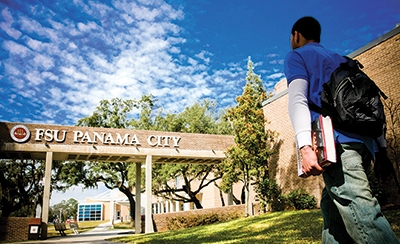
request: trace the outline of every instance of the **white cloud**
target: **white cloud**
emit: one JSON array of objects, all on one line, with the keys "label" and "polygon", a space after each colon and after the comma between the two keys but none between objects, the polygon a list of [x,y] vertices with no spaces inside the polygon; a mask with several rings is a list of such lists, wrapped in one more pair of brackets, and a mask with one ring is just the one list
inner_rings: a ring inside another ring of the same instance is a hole
[{"label": "white cloud", "polygon": [[14,22],[13,18],[8,8],[4,8],[1,12],[1,13],[3,17],[6,21],[6,23],[10,24]]},{"label": "white cloud", "polygon": [[8,50],[11,55],[17,55],[23,58],[27,57],[27,56],[30,51],[27,47],[13,41],[4,41],[3,44],[4,49]]},{"label": "white cloud", "polygon": [[24,16],[22,16],[19,21],[19,22],[21,25],[21,30],[27,31],[29,33],[33,33],[37,34],[42,37],[50,38],[52,41],[56,41],[58,40],[57,33],[55,30],[45,27],[44,27],[37,21]]},{"label": "white cloud", "polygon": [[6,73],[10,76],[17,76],[21,73],[20,70],[15,67],[14,66],[7,63],[4,64]]},{"label": "white cloud", "polygon": [[202,50],[204,51],[202,51],[199,53],[195,55],[198,59],[199,58],[205,62],[205,64],[209,64],[209,63],[211,59],[208,57],[206,56],[211,56],[213,55],[209,52]]},{"label": "white cloud", "polygon": [[280,79],[280,78],[284,77],[284,73],[275,73],[266,77],[268,78],[266,79]]},{"label": "white cloud", "polygon": [[14,21],[10,12],[8,8],[6,8],[1,11],[3,18],[7,21],[5,22],[1,22],[0,24],[0,28],[7,33],[7,34],[15,39],[18,39],[21,35],[22,33],[19,31],[12,28],[11,26]]},{"label": "white cloud", "polygon": [[43,48],[43,43],[37,40],[32,39],[28,37],[27,38],[27,39],[26,43],[28,47],[36,51],[41,51]]},{"label": "white cloud", "polygon": [[125,13],[121,15],[126,22],[128,24],[132,24],[134,21],[134,19],[128,14]]},{"label": "white cloud", "polygon": [[189,58],[188,61],[189,64],[193,66],[196,66],[198,64],[197,60],[193,59],[194,58]]},{"label": "white cloud", "polygon": [[266,56],[269,58],[274,58],[279,57],[279,54],[273,53],[269,54]]},{"label": "white cloud", "polygon": [[25,76],[25,79],[30,83],[29,85],[33,87],[36,87],[41,84],[45,82],[44,81],[41,77],[38,71],[36,70],[32,70],[28,72],[27,72]]},{"label": "white cloud", "polygon": [[275,59],[277,60],[272,60],[267,63],[274,65],[276,64],[283,65],[284,63],[284,59]]},{"label": "white cloud", "polygon": [[43,56],[45,55],[38,54],[33,58],[34,64],[33,66],[42,66],[43,68],[47,70],[53,67],[54,67],[54,63],[52,58],[48,56]]},{"label": "white cloud", "polygon": [[88,24],[85,24],[81,22],[80,21],[77,25],[78,29],[82,32],[90,32],[88,31],[96,30],[98,28],[97,24],[93,22],[89,22]]},{"label": "white cloud", "polygon": [[86,78],[88,78],[85,74],[78,71],[76,67],[71,66],[69,67],[62,67],[61,70],[65,75],[69,76],[74,79],[78,83],[82,81],[87,81],[88,79]]},{"label": "white cloud", "polygon": [[[208,66],[214,54],[199,49],[193,57],[182,54],[179,46],[187,42],[180,34],[182,28],[172,22],[184,17],[182,9],[176,10],[162,1],[135,3],[120,1],[113,2],[114,8],[94,2],[75,1],[75,4],[94,20],[75,23],[70,19],[51,19],[54,13],[44,13],[45,19],[40,22],[27,16],[22,15],[14,20],[21,25],[22,44],[11,41],[3,41],[3,47],[13,56],[3,62],[9,82],[19,91],[19,96],[31,99],[31,104],[40,108],[36,114],[26,120],[39,120],[43,122],[57,121],[58,124],[75,124],[78,119],[91,114],[101,99],[111,99],[117,97],[125,99],[138,99],[145,94],[153,94],[166,111],[180,112],[184,108],[206,97],[215,98],[222,97],[224,103],[233,103],[232,99],[227,96],[236,93],[240,95],[246,71],[236,63],[229,64],[227,69],[211,71]],[[18,60],[24,63],[23,69],[18,69]],[[66,118],[59,118],[59,111],[64,112]],[[239,73],[243,78],[238,82]]]},{"label": "white cloud", "polygon": [[55,73],[44,71],[46,72],[42,72],[42,75],[43,79],[47,80],[46,79],[53,81],[58,81],[59,77],[54,74]]}]

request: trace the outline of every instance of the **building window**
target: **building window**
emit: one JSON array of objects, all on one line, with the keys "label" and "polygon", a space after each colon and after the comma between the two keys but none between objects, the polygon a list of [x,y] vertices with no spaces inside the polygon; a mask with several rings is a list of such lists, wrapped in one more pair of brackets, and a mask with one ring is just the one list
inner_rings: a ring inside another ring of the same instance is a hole
[{"label": "building window", "polygon": [[102,216],[103,206],[102,204],[79,204],[78,207],[78,221],[95,221],[102,220]]}]

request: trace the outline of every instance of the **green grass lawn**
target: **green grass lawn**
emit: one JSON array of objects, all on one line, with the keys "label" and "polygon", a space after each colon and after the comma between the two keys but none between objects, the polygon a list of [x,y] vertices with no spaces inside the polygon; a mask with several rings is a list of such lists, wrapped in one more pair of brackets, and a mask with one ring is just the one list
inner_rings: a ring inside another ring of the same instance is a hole
[{"label": "green grass lawn", "polygon": [[[321,243],[321,232],[323,219],[320,210],[302,210],[300,211],[288,211],[269,213],[258,216],[243,218],[227,222],[192,228],[182,230],[161,232],[162,233],[142,234],[132,235],[124,237],[111,239],[112,241],[119,242],[140,244],[141,243],[152,243],[156,244],[171,243],[176,243],[180,244],[185,243],[197,244],[214,243],[269,243],[273,244],[292,243],[297,244],[310,243]],[[388,210],[384,212],[396,233],[400,238],[400,210]]]}]

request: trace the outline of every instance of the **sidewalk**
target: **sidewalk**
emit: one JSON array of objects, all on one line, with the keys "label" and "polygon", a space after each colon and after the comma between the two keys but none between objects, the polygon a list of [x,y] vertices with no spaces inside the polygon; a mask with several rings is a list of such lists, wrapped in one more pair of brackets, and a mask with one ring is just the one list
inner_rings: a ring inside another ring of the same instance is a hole
[{"label": "sidewalk", "polygon": [[72,243],[87,244],[91,243],[102,244],[114,244],[118,242],[112,242],[104,240],[109,238],[118,237],[134,234],[134,231],[117,229],[111,229],[111,222],[107,223],[101,224],[92,230],[78,234],[71,234],[64,236],[51,237],[46,240],[40,240],[30,241],[18,242],[21,244],[25,244],[48,243],[58,243],[56,244],[65,243]]}]

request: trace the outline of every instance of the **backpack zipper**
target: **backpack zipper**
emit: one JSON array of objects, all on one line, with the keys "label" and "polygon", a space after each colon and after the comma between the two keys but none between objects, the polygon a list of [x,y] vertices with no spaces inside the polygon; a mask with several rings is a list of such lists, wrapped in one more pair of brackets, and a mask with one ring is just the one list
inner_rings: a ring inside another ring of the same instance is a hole
[{"label": "backpack zipper", "polygon": [[335,92],[333,98],[333,104],[335,108],[337,106],[336,101],[337,96],[341,89],[343,89],[344,86],[349,82],[350,82],[353,89],[354,89],[354,85],[352,81],[349,77],[344,78],[346,79],[341,80],[338,86],[335,90]]}]

